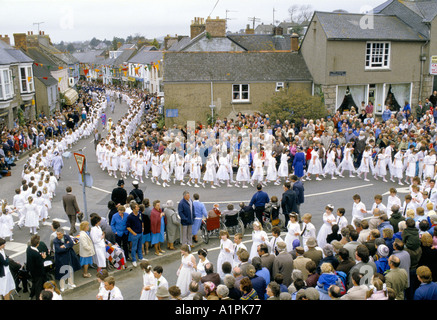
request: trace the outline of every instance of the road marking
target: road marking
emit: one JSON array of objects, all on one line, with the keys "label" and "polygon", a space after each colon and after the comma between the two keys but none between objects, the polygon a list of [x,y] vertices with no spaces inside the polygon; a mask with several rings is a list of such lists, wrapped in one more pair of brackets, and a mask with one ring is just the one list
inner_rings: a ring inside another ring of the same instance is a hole
[{"label": "road marking", "polygon": [[108,194],[112,194],[112,192],[106,190],[96,187],[92,186],[91,189],[94,189]]}]

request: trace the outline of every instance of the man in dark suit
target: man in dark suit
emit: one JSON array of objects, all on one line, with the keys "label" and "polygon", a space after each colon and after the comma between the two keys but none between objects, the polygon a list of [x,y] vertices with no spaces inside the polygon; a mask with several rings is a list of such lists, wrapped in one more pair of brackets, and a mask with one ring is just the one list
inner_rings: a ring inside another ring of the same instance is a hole
[{"label": "man in dark suit", "polygon": [[267,245],[265,244],[261,244],[259,245],[258,246],[258,253],[260,257],[263,268],[264,267],[268,269],[270,274],[271,282],[274,279],[272,271],[273,271],[273,264],[275,259],[275,255],[269,253],[269,249]]},{"label": "man in dark suit", "polygon": [[297,200],[297,196],[295,191],[292,190],[290,182],[285,182],[283,186],[284,193],[283,193],[281,201],[281,205],[282,211],[285,217],[287,222],[289,221],[289,214],[293,212],[298,212]]},{"label": "man in dark suit", "polygon": [[67,186],[66,190],[67,194],[63,196],[63,204],[64,210],[68,217],[70,222],[70,230],[69,234],[72,235],[77,232],[75,225],[76,223],[77,215],[80,211],[79,207],[77,203],[76,198],[72,193],[72,189],[71,186]]},{"label": "man in dark suit", "polygon": [[44,266],[44,260],[46,257],[46,253],[40,253],[37,247],[38,247],[40,240],[39,235],[32,235],[30,242],[30,246],[27,247],[26,254],[26,266],[31,276],[32,280],[32,284],[30,294],[29,296],[32,300],[34,296],[36,300],[39,300],[40,293],[43,289],[43,285],[45,281],[46,277]]},{"label": "man in dark suit", "polygon": [[299,223],[301,222],[300,211],[300,207],[304,202],[304,188],[303,184],[296,175],[291,175],[290,180],[292,184],[293,184],[292,189],[296,193],[297,197],[297,209],[296,213],[298,214],[298,219]]},{"label": "man in dark suit", "polygon": [[209,282],[209,281],[213,282],[216,287],[221,284],[221,281],[220,276],[218,273],[214,272],[214,268],[212,263],[209,262],[205,264],[205,269],[206,275],[202,277],[201,278],[201,283]]},{"label": "man in dark suit", "polygon": [[292,274],[294,267],[293,257],[286,250],[286,243],[281,241],[277,244],[279,253],[275,258],[273,265],[273,277],[275,277],[278,273],[282,274],[283,278],[283,284],[288,287],[292,282]]},{"label": "man in dark suit", "polygon": [[126,204],[127,196],[127,192],[124,188],[124,180],[120,179],[117,184],[117,187],[113,189],[111,196],[111,200],[115,202],[116,205],[121,204],[119,205],[124,205]]},{"label": "man in dark suit", "polygon": [[247,269],[251,264],[249,260],[250,255],[248,251],[243,249],[240,249],[237,254],[240,261],[239,267],[243,276],[247,276]]},{"label": "man in dark suit", "polygon": [[188,244],[191,249],[192,243],[192,226],[194,222],[195,214],[195,209],[193,203],[194,202],[190,199],[190,195],[188,191],[184,191],[183,195],[183,199],[179,202],[178,207],[178,213],[181,219],[181,238],[182,244]]}]

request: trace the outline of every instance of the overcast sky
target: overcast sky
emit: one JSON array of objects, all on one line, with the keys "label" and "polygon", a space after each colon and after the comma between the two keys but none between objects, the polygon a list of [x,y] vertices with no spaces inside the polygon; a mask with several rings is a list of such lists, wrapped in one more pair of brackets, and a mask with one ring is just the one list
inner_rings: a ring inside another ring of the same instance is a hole
[{"label": "overcast sky", "polygon": [[6,34],[13,38],[12,34],[30,31],[37,32],[38,26],[33,23],[43,22],[39,29],[50,35],[52,42],[57,43],[63,40],[67,42],[89,40],[93,38],[112,40],[114,36],[125,38],[129,35],[141,34],[148,38],[159,38],[168,34],[189,35],[190,30],[189,26],[193,17],[216,17],[225,18],[227,9],[228,25],[228,30],[235,32],[246,27],[249,23],[249,17],[255,17],[261,20],[254,25],[259,23],[270,24],[273,20],[273,9],[275,9],[275,19],[280,21],[289,20],[288,8],[294,4],[309,4],[315,11],[330,11],[341,9],[356,13],[366,11],[384,2],[384,0],[311,0],[307,1],[299,0],[290,1],[282,0],[217,0],[153,0],[0,0],[0,34]]}]

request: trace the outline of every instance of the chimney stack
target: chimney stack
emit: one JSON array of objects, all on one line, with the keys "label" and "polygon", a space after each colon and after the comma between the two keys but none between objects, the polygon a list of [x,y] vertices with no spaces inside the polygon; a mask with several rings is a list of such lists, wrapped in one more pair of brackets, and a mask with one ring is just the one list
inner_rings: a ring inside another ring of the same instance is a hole
[{"label": "chimney stack", "polygon": [[206,20],[206,32],[212,37],[226,37],[226,19],[221,19],[217,16],[216,19],[211,19],[209,16]]},{"label": "chimney stack", "polygon": [[198,35],[205,31],[205,25],[204,20],[203,18],[195,17],[190,26],[190,35],[191,39],[195,38]]},{"label": "chimney stack", "polygon": [[256,33],[254,31],[254,29],[250,28],[250,26],[248,23],[245,30],[245,34],[252,34]]},{"label": "chimney stack", "polygon": [[10,45],[10,39],[7,34],[6,36],[5,34],[4,38],[1,34],[0,36],[0,40],[1,40],[9,45]]},{"label": "chimney stack", "polygon": [[275,36],[282,35],[283,35],[283,28],[278,26],[279,27],[274,27],[274,34]]},{"label": "chimney stack", "polygon": [[20,49],[24,49],[22,50],[27,51],[27,37],[25,33],[14,33],[13,35],[15,48]]},{"label": "chimney stack", "polygon": [[293,33],[290,38],[291,40],[291,51],[298,51],[299,49],[299,35],[295,33]]}]

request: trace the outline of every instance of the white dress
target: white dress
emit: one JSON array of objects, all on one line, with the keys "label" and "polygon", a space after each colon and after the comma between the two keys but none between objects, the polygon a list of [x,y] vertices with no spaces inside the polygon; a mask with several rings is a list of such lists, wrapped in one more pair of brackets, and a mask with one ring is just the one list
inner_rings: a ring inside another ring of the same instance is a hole
[{"label": "white dress", "polygon": [[324,174],[329,174],[334,175],[334,173],[337,173],[336,158],[337,155],[335,151],[333,150],[328,154],[327,159],[327,161],[325,166],[323,169]]},{"label": "white dress", "polygon": [[177,164],[175,168],[175,178],[177,181],[181,181],[184,180],[184,163],[183,159],[178,159]]},{"label": "white dress", "polygon": [[289,172],[288,169],[288,156],[286,153],[282,153],[280,159],[280,163],[277,172],[278,177],[288,177]]},{"label": "white dress", "polygon": [[336,222],[336,218],[332,213],[328,214],[325,212],[323,215],[323,222],[324,222],[319,231],[317,237],[317,243],[320,248],[323,248],[327,243],[326,239],[329,234],[332,233],[332,225],[327,221],[333,221],[334,223]]},{"label": "white dress", "polygon": [[143,277],[143,287],[147,286],[151,286],[150,290],[146,290],[142,289],[140,300],[156,300],[156,281],[154,275],[152,271],[148,273],[144,272]]},{"label": "white dress", "polygon": [[236,176],[236,181],[239,182],[245,182],[249,181],[250,177],[249,164],[248,156],[243,156],[245,157],[241,157],[239,163],[239,167]]},{"label": "white dress", "polygon": [[[300,226],[298,222],[292,223],[290,220],[287,225],[287,229],[288,231],[284,240],[285,240],[287,251],[288,252],[292,251],[293,249],[293,241],[300,238],[299,237],[299,236],[301,232]],[[298,237],[297,235],[296,237],[295,233],[299,233]]]},{"label": "white dress", "polygon": [[345,148],[344,157],[340,164],[339,169],[339,171],[348,170],[352,172],[355,172],[355,169],[353,164],[352,153],[352,148]]},{"label": "white dress", "polygon": [[393,167],[393,176],[397,178],[402,179],[403,175],[403,166],[402,159],[403,157],[400,151],[395,156],[392,167]]},{"label": "white dress", "polygon": [[214,175],[215,169],[214,161],[212,157],[209,157],[206,163],[206,169],[203,178],[204,181],[209,182],[213,182],[215,174]]},{"label": "white dress", "polygon": [[[268,244],[268,236],[266,232],[261,230],[254,230],[252,233],[252,245],[249,258],[251,259],[254,257],[258,256],[257,250],[257,246],[263,243]],[[264,237],[264,241],[260,238]]]},{"label": "white dress", "polygon": [[179,272],[179,274],[176,282],[176,286],[178,286],[181,291],[181,295],[182,297],[189,293],[189,285],[192,279],[191,275],[195,270],[193,267],[192,262],[192,258],[194,261],[194,258],[192,254],[188,254],[187,256],[182,256],[181,262],[182,266]]},{"label": "white dress", "polygon": [[[0,295],[6,296],[8,293],[16,288],[14,280],[9,268],[9,266],[3,266],[4,268],[5,276],[0,278]],[[3,249],[1,251],[0,249],[0,254],[2,255],[4,260],[6,260],[6,255]]]},{"label": "white dress", "polygon": [[318,151],[314,150],[312,150],[311,153],[311,160],[310,160],[308,165],[308,169],[307,173],[316,175],[323,174],[323,171],[321,163],[319,157]]},{"label": "white dress", "polygon": [[196,266],[197,268],[197,272],[200,272],[202,277],[206,275],[205,266],[209,261],[208,258],[205,258],[204,261],[203,261],[199,259],[199,261]]},{"label": "white dress", "polygon": [[423,173],[424,177],[424,178],[429,177],[433,178],[434,176],[435,169],[436,157],[435,155],[428,155],[424,157],[423,163],[425,166]]},{"label": "white dress", "polygon": [[39,223],[39,214],[38,207],[33,203],[31,204],[27,204],[24,206],[25,220],[25,227],[38,227]]},{"label": "white dress", "polygon": [[219,160],[219,167],[217,173],[217,179],[221,181],[226,181],[230,179],[229,174],[228,166],[228,162],[226,157],[220,157]]},{"label": "white dress", "polygon": [[387,166],[386,155],[381,153],[377,156],[377,162],[375,168],[375,175],[379,176],[380,177],[385,177],[387,173]]},{"label": "white dress", "polygon": [[410,154],[407,158],[407,167],[405,175],[409,177],[414,177],[416,174],[416,163],[418,159],[417,158],[417,154]]},{"label": "white dress", "polygon": [[102,239],[103,232],[100,226],[95,226],[91,228],[90,233],[90,237],[93,242],[95,250],[95,255],[93,256],[93,260],[96,265],[100,268],[105,268],[106,266],[106,247],[104,238]]},{"label": "white dress", "polygon": [[263,160],[257,156],[255,156],[253,163],[254,168],[252,176],[252,181],[262,181],[263,179],[264,172],[263,171]]},{"label": "white dress", "polygon": [[357,173],[368,173],[370,170],[370,165],[371,157],[369,152],[368,151],[364,151],[363,154],[360,166],[357,170]]},{"label": "white dress", "polygon": [[0,217],[0,238],[2,238],[11,237],[13,233],[13,230],[12,232],[14,226],[13,217],[11,214],[2,214]]},{"label": "white dress", "polygon": [[[217,271],[222,279],[224,276],[224,274],[222,270],[222,264],[225,262],[229,262],[232,267],[234,248],[233,243],[230,239],[226,239],[224,242],[223,239],[220,239],[220,251],[217,262]],[[226,248],[230,250],[230,252],[225,251]]]},{"label": "white dress", "polygon": [[276,181],[278,177],[276,166],[276,158],[275,158],[271,156],[268,159],[267,173],[266,178],[267,181]]}]

